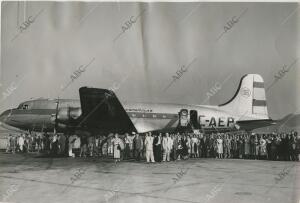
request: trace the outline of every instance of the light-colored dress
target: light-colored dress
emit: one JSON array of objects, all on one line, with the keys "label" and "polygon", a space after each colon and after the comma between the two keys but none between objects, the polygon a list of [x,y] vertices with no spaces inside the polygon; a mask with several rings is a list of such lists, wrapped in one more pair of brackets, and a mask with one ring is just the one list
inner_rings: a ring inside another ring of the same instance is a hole
[{"label": "light-colored dress", "polygon": [[[191,137],[191,153],[194,154],[197,152],[197,147],[196,149],[197,145],[197,140],[198,142],[197,138],[193,137],[192,139]],[[195,145],[196,143],[196,147]]]},{"label": "light-colored dress", "polygon": [[263,156],[267,155],[266,150],[266,140],[264,139],[260,139],[260,155]]},{"label": "light-colored dress", "polygon": [[122,142],[120,138],[113,138],[112,140],[113,150],[113,154],[115,159],[120,159],[120,149],[117,148],[121,148]]},{"label": "light-colored dress", "polygon": [[222,154],[223,152],[223,140],[221,139],[217,139],[217,153],[218,153]]}]

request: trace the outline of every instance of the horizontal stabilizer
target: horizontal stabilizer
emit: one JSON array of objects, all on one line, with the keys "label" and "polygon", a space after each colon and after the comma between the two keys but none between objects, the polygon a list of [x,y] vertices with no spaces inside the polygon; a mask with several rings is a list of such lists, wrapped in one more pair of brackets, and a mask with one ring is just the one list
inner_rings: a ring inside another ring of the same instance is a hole
[{"label": "horizontal stabilizer", "polygon": [[241,121],[237,121],[236,124],[239,129],[243,130],[250,131],[254,129],[268,126],[272,125],[276,125],[277,123],[278,122],[271,119],[265,119],[263,120],[255,120]]}]

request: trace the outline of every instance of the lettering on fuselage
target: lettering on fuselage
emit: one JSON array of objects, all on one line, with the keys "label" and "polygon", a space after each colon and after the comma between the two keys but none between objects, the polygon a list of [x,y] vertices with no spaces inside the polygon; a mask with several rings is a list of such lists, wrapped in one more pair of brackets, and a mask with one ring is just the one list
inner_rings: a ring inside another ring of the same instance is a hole
[{"label": "lettering on fuselage", "polygon": [[[199,115],[198,117],[198,121],[203,128],[230,128],[234,127],[235,121],[234,117],[220,116],[211,116]],[[151,119],[155,118],[156,119],[179,119],[178,114],[170,113],[154,113],[152,109],[142,108],[125,108],[125,110],[129,116],[130,117],[138,118],[142,118],[144,119],[146,118]]]},{"label": "lettering on fuselage", "polygon": [[200,115],[199,118],[199,122],[201,126],[202,127],[215,128],[217,127],[222,128],[226,128],[233,127],[233,125],[235,122],[233,117],[215,117],[213,116],[209,118],[203,115]]},{"label": "lettering on fuselage", "polygon": [[151,109],[136,108],[129,108],[124,110],[127,112],[144,112],[146,113],[150,112],[150,113],[154,111]]}]

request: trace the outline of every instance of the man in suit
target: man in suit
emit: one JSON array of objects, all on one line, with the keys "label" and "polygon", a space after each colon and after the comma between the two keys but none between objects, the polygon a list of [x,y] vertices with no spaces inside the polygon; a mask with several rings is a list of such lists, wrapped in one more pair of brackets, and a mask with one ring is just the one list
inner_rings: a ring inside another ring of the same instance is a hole
[{"label": "man in suit", "polygon": [[207,145],[208,141],[207,136],[203,134],[203,135],[200,141],[201,148],[202,152],[201,151],[202,156],[200,157],[207,158]]},{"label": "man in suit", "polygon": [[162,160],[161,149],[161,145],[162,139],[161,132],[159,135],[155,135],[155,137],[153,141],[154,157],[155,161],[157,162],[161,162]]},{"label": "man in suit", "polygon": [[179,134],[178,132],[175,136],[174,134],[173,143],[173,160],[175,160],[176,162],[178,155],[177,156],[178,144]]},{"label": "man in suit", "polygon": [[134,139],[134,143],[135,157],[137,161],[140,161],[143,148],[143,141],[141,137],[140,138],[139,134],[136,134],[136,135]]},{"label": "man in suit", "polygon": [[125,136],[124,140],[125,144],[124,155],[124,159],[126,160],[130,158],[130,141],[129,134],[127,133],[125,133]]}]

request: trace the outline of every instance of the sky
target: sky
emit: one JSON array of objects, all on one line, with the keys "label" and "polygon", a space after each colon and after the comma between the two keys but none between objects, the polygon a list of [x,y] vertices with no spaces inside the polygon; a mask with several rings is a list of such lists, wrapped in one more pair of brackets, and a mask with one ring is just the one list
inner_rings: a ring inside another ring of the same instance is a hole
[{"label": "sky", "polygon": [[[83,86],[113,89],[121,101],[133,101],[188,104],[202,104],[217,105],[225,102],[233,96],[243,75],[250,73],[260,74],[264,78],[269,115],[274,119],[278,119],[290,113],[299,112],[300,104],[299,83],[300,79],[299,68],[299,21],[300,11],[298,3],[167,3],[69,2],[26,2],[1,2],[1,59],[0,82],[0,111],[16,107],[19,103],[34,98],[66,98],[79,99],[78,89]],[[219,87],[208,100],[207,93],[214,87]],[[189,67],[187,71],[178,74],[177,71]],[[174,76],[179,77],[173,82]]]}]

